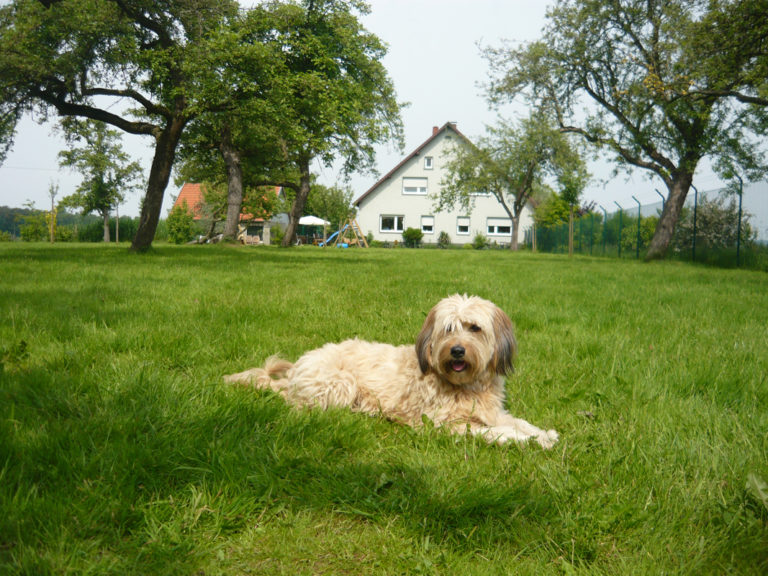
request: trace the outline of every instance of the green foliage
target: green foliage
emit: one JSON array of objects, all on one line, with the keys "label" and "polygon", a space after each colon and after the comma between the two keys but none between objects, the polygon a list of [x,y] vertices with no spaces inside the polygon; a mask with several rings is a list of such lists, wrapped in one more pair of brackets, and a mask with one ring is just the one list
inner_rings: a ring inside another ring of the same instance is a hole
[{"label": "green foliage", "polygon": [[270,243],[273,245],[281,245],[284,235],[284,230],[279,226],[274,226],[270,228]]},{"label": "green foliage", "polygon": [[424,234],[420,229],[416,228],[408,227],[402,234],[403,238],[403,242],[406,247],[411,248],[416,248],[420,247]]},{"label": "green foliage", "polygon": [[[387,46],[363,27],[359,16],[369,11],[365,3],[336,0],[324,0],[320,2],[283,2],[263,3],[244,13],[220,41],[227,51],[237,55],[223,73],[238,90],[227,88],[227,92],[247,94],[222,111],[212,111],[202,115],[191,124],[190,136],[184,145],[185,174],[213,181],[221,181],[226,167],[229,184],[241,165],[245,183],[280,185],[291,191],[291,207],[284,211],[298,214],[314,213],[337,225],[350,212],[349,201],[339,203],[349,192],[318,189],[315,204],[309,209],[306,204],[316,194],[310,167],[314,161],[328,166],[340,160],[343,173],[372,171],[375,167],[375,146],[388,140],[402,146],[402,124],[394,87],[381,61]],[[285,242],[292,241],[296,224],[291,221]]]},{"label": "green foliage", "polygon": [[[766,19],[755,19],[746,24],[739,22],[744,15],[765,9],[764,2],[717,2],[703,3],[678,0],[650,3],[643,0],[631,0],[609,5],[591,0],[565,0],[548,12],[548,23],[540,40],[515,47],[511,45],[485,50],[494,74],[489,86],[489,97],[498,104],[520,97],[558,121],[561,130],[578,135],[616,160],[617,170],[645,169],[665,183],[669,192],[667,202],[682,206],[699,161],[708,156],[723,179],[742,172],[752,179],[762,176],[768,167],[759,137],[764,131],[768,101],[764,93],[764,75],[753,72],[766,70],[766,54],[757,55],[739,39],[718,40],[726,30],[750,28],[743,38],[764,37],[768,30]],[[655,259],[667,253],[679,211],[670,209],[661,215],[665,225],[658,226],[648,256]]]},{"label": "green foliage", "polygon": [[437,244],[439,248],[444,249],[449,248],[451,244],[450,235],[445,231],[441,231],[439,235]]},{"label": "green foliage", "polygon": [[[555,128],[551,120],[544,115],[535,113],[515,125],[504,122],[495,127],[489,128],[487,136],[479,140],[476,146],[466,142],[459,146],[455,146],[446,165],[446,173],[437,202],[437,210],[444,210],[459,204],[466,212],[471,212],[474,194],[481,191],[494,195],[511,217],[519,217],[530,199],[541,194],[546,187],[545,180],[555,178],[564,196],[571,197],[575,203],[589,178],[581,153],[565,135]],[[516,228],[512,240],[513,248],[517,246],[518,238]]]},{"label": "green foliage", "polygon": [[[629,224],[624,226],[622,230],[621,244],[623,250],[632,251],[637,251],[638,229],[636,218],[628,218]],[[640,224],[640,250],[642,251],[647,248],[652,238],[659,220],[658,217],[651,216],[649,217],[641,217]]]},{"label": "green foliage", "polygon": [[[734,198],[727,199],[721,196],[710,198],[703,195],[699,199],[696,214],[696,242],[697,250],[708,251],[735,248],[737,243],[739,227],[738,199]],[[694,236],[693,227],[693,209],[685,208],[680,223],[677,229],[673,246],[676,252],[690,251]],[[750,224],[750,213],[742,213],[741,240],[743,246],[747,246],[754,242],[755,234]]]},{"label": "green foliage", "polygon": [[[130,242],[135,235],[138,227],[138,218],[122,217],[119,220],[119,229],[116,229],[116,219],[113,218],[109,220],[110,238],[114,241],[118,234],[120,242]],[[78,240],[82,242],[103,242],[103,222],[99,221],[95,221],[83,226],[78,231]]]},{"label": "green foliage", "polygon": [[[136,162],[131,162],[128,155],[124,152],[120,143],[120,132],[108,129],[106,124],[89,120],[83,122],[69,116],[62,121],[69,148],[59,153],[60,165],[69,167],[79,172],[83,178],[75,193],[62,199],[60,205],[64,207],[80,209],[84,215],[96,211],[105,221],[118,204],[124,201],[126,193],[140,188],[143,184],[143,176],[141,166]],[[110,241],[109,226],[105,230],[102,224],[102,240]],[[73,145],[82,141],[82,146],[78,147]]]},{"label": "green foliage", "polygon": [[50,240],[50,231],[47,219],[47,212],[41,211],[34,211],[24,216],[19,228],[19,233],[22,240],[29,242],[35,242],[39,241]]},{"label": "green foliage", "polygon": [[556,193],[552,193],[543,201],[537,206],[534,212],[534,221],[537,226],[547,227],[561,224],[568,223],[571,206],[563,196]]},{"label": "green foliage", "polygon": [[304,211],[304,215],[314,215],[330,222],[333,229],[340,224],[344,223],[356,213],[352,205],[353,197],[353,193],[352,189],[348,187],[344,188],[337,186],[328,187],[317,184],[313,184],[311,193],[307,199]]},{"label": "green foliage", "polygon": [[13,142],[16,123],[24,111],[34,110],[43,115],[54,113],[64,117],[87,118],[109,124],[128,133],[150,136],[155,143],[155,154],[146,189],[147,218],[141,219],[133,247],[142,252],[150,247],[160,215],[163,194],[170,174],[176,149],[185,125],[204,110],[214,106],[222,106],[235,91],[225,84],[208,85],[225,67],[231,51],[217,50],[217,42],[238,10],[237,2],[214,0],[175,0],[158,3],[131,0],[124,2],[77,0],[42,2],[15,0],[0,6],[0,158]]},{"label": "green foliage", "polygon": [[[5,416],[0,421],[0,571],[12,574],[346,574],[489,574],[761,574],[767,571],[768,389],[767,375],[768,276],[760,272],[710,269],[668,261],[645,265],[636,262],[500,251],[259,249],[160,245],[145,259],[105,245],[0,244],[3,280],[0,284],[0,402]],[[430,307],[445,293],[477,293],[498,303],[514,320],[519,347],[515,370],[506,383],[511,413],[560,432],[561,440],[551,452],[532,446],[496,446],[424,425],[420,430],[342,410],[292,410],[278,394],[223,384],[222,375],[259,365],[275,352],[290,360],[327,342],[354,337],[398,344],[413,343]],[[299,270],[305,281],[285,282],[290,270]]]},{"label": "green foliage", "polygon": [[168,240],[175,244],[182,244],[191,240],[194,236],[196,227],[193,214],[185,204],[174,206],[167,217],[166,222],[168,233]]},{"label": "green foliage", "polygon": [[479,250],[488,248],[490,245],[489,241],[487,237],[481,233],[477,233],[473,239],[471,245],[474,249]]}]

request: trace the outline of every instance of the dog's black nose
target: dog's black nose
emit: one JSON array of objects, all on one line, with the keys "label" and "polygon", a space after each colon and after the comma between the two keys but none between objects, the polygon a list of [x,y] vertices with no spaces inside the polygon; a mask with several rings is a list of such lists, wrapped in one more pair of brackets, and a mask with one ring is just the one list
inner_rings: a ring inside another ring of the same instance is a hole
[{"label": "dog's black nose", "polygon": [[452,347],[450,351],[453,358],[462,358],[465,354],[465,349],[463,346],[457,345]]}]

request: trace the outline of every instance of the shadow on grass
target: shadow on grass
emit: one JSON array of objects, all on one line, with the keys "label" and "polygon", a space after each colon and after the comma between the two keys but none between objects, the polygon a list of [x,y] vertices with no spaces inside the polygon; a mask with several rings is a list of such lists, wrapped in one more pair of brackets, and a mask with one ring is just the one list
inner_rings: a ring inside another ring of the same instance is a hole
[{"label": "shadow on grass", "polygon": [[[222,511],[216,521],[218,533],[245,530],[263,510],[313,511],[343,515],[389,526],[394,521],[408,536],[462,549],[519,539],[520,546],[545,536],[546,524],[554,521],[555,508],[544,494],[527,483],[498,483],[477,473],[479,466],[445,468],[445,451],[462,451],[452,438],[436,431],[416,432],[402,428],[389,435],[397,446],[383,446],[377,432],[391,433],[395,425],[344,412],[294,411],[273,394],[226,388],[217,382],[201,389],[199,383],[172,382],[140,370],[115,382],[100,382],[43,370],[17,370],[0,374],[0,404],[11,407],[11,416],[0,423],[0,505],[5,512],[0,520],[0,559],[12,555],[30,558],[31,552],[59,546],[78,548],[78,542],[99,541],[99,547],[131,556],[144,549],[158,523],[175,524],[201,504],[189,502],[190,490],[208,494],[207,508]],[[441,445],[442,460],[421,451],[434,449]],[[199,538],[192,527],[186,535],[190,547]],[[478,450],[500,450],[482,445]],[[173,562],[188,562],[179,556]]]}]

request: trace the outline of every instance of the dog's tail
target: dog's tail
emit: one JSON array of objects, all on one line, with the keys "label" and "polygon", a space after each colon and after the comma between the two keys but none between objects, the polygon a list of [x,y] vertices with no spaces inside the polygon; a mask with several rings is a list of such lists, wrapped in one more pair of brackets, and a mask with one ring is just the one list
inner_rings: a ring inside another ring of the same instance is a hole
[{"label": "dog's tail", "polygon": [[284,387],[277,384],[287,378],[287,372],[293,367],[292,363],[275,356],[267,358],[264,367],[250,369],[240,373],[231,374],[224,377],[225,382],[232,383],[248,384],[261,389],[272,389],[276,391]]}]

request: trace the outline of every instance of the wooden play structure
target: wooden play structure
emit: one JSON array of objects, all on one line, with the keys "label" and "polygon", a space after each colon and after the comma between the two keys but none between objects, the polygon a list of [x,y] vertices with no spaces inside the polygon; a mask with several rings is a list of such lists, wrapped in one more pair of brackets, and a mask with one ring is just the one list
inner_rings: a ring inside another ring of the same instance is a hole
[{"label": "wooden play structure", "polygon": [[344,224],[339,231],[334,234],[327,240],[326,245],[339,246],[359,246],[367,248],[368,244],[366,238],[362,233],[356,219],[350,218]]}]

